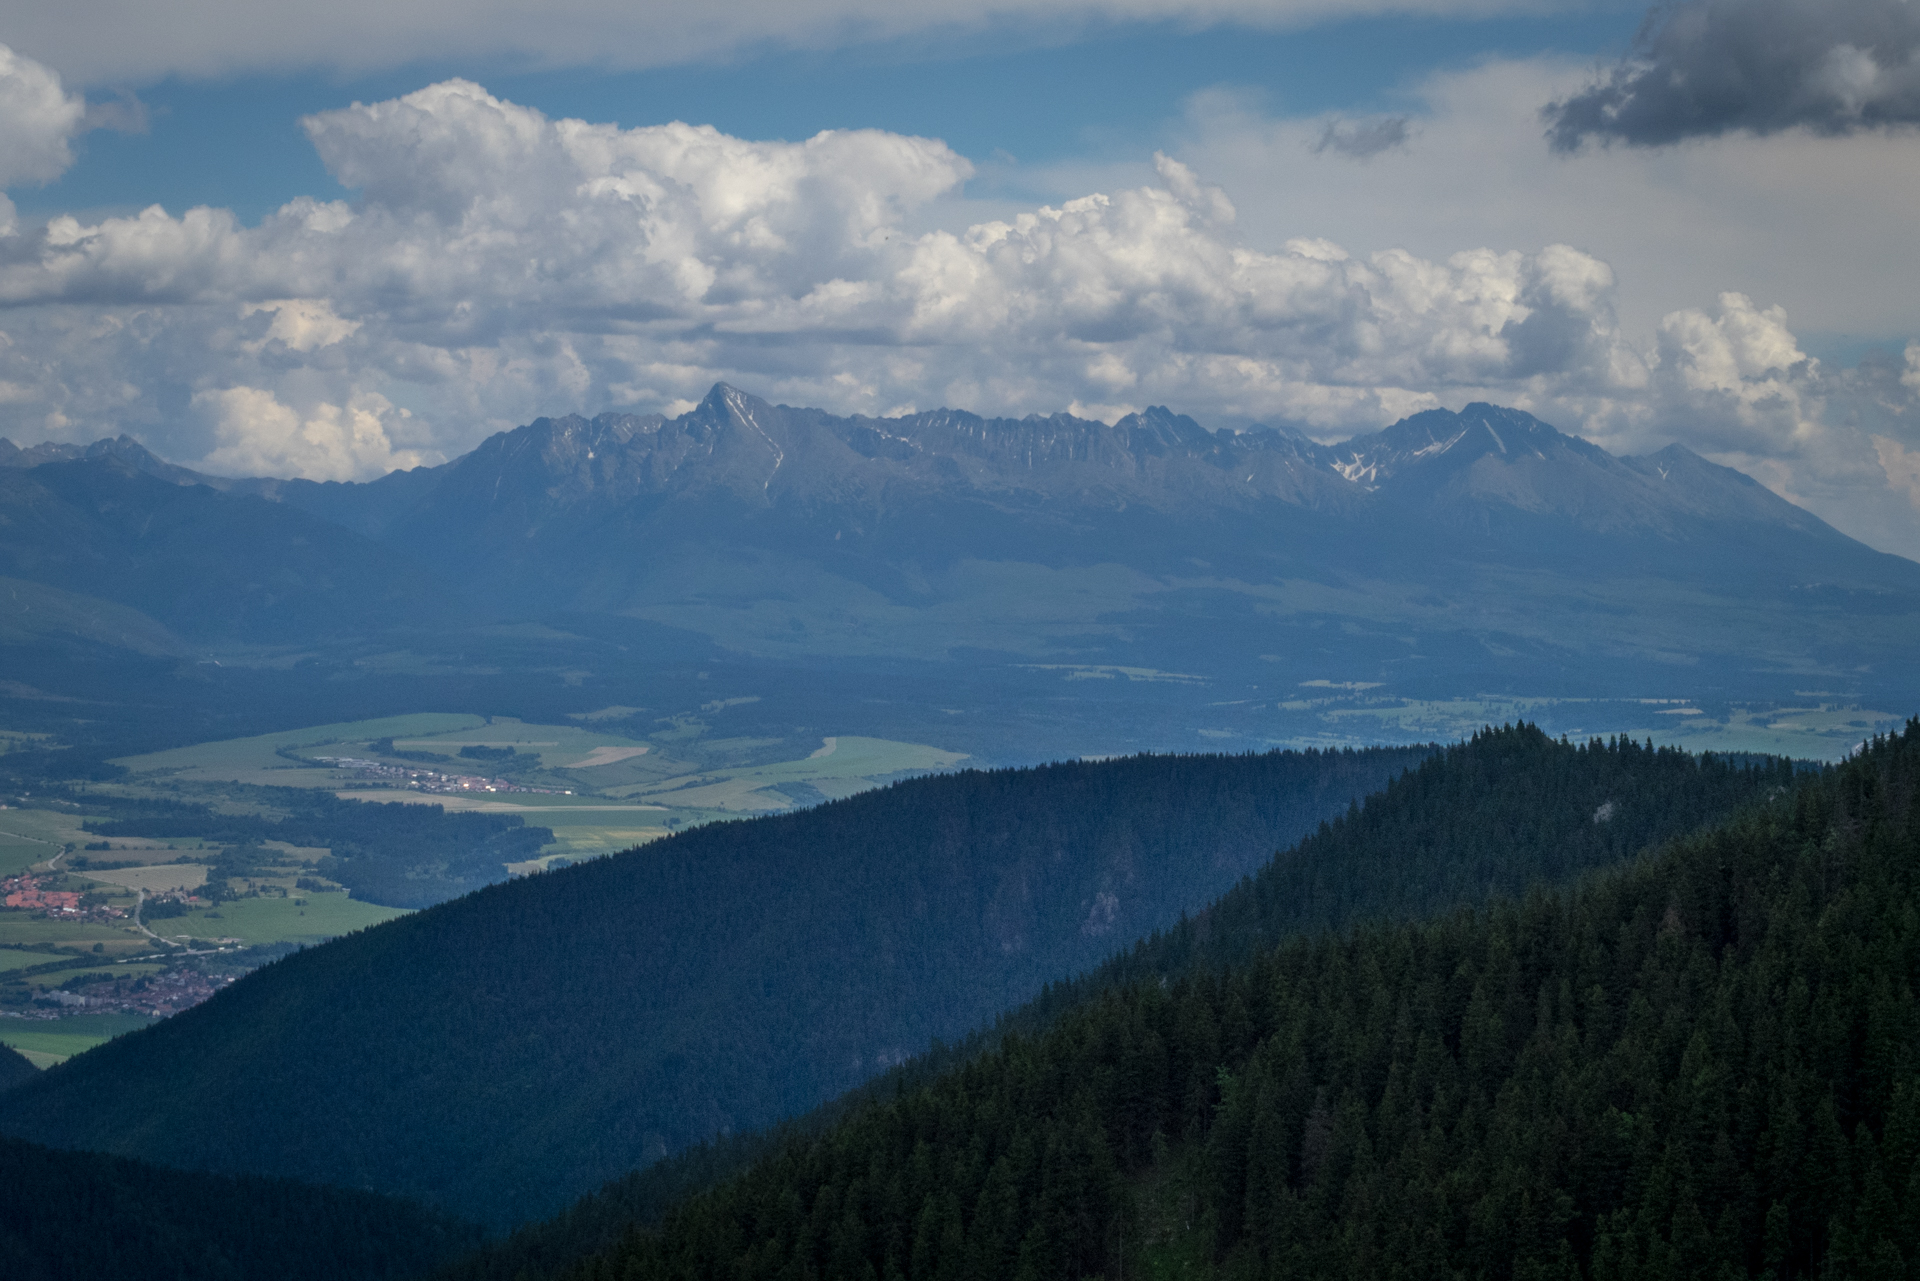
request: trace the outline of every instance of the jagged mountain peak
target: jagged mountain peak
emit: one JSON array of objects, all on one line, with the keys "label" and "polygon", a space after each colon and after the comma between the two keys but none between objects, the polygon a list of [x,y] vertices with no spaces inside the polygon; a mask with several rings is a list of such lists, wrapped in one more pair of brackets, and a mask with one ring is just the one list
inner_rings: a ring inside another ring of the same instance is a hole
[{"label": "jagged mountain peak", "polygon": [[1433,477],[1465,470],[1488,458],[1509,466],[1529,461],[1580,460],[1600,467],[1615,460],[1602,449],[1578,437],[1563,433],[1527,412],[1476,401],[1458,412],[1438,408],[1414,414],[1376,433],[1361,435],[1325,451],[1328,465],[1348,479],[1373,489],[1415,475]]},{"label": "jagged mountain peak", "polygon": [[104,437],[86,445],[44,442],[24,449],[0,437],[0,466],[29,469],[52,463],[115,460],[136,470],[176,484],[208,484],[222,489],[229,483],[223,478],[206,476],[158,457],[130,435],[123,433],[116,437]]}]

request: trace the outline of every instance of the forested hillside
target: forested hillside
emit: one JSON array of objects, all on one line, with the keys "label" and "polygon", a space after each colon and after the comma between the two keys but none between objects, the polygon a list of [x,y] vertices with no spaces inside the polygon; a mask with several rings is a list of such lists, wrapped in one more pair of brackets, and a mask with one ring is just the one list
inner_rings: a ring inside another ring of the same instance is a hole
[{"label": "forested hillside", "polygon": [[192,1168],[279,1174],[409,1195],[503,1225],[550,1213],[601,1182],[712,1135],[755,1128],[814,1107],[942,1038],[954,1039],[1218,895],[1283,847],[1425,758],[1429,748],[1226,757],[1148,757],[923,778],[795,814],[704,827],[610,858],[505,884],[265,966],[197,1008],[78,1057],[0,1098],[0,1127],[43,1142],[113,1151]]},{"label": "forested hillside", "polygon": [[38,1071],[30,1061],[9,1047],[0,1044],[0,1092],[37,1077]]},{"label": "forested hillside", "polygon": [[476,1243],[477,1230],[409,1203],[366,1193],[260,1178],[238,1178],[172,1171],[117,1157],[52,1150],[16,1140],[0,1138],[0,1274],[7,1281],[90,1281],[131,1276],[146,1281],[401,1281]]},{"label": "forested hillside", "polygon": [[795,1137],[753,1167],[566,1274],[576,1280],[804,1275],[823,1278],[1322,1277],[1549,1278],[1910,1277],[1920,1260],[1920,719],[1850,760],[1721,825],[1577,885],[1419,924],[1377,925],[1285,942],[1235,966],[1102,989],[1036,1037],[1016,1036],[959,1070],[866,1107],[826,1133]]},{"label": "forested hillside", "polygon": [[[1488,731],[1446,750],[1277,857],[1206,910],[1147,940],[1077,981],[1053,985],[1038,999],[998,1021],[1000,1032],[1034,1033],[1112,989],[1174,980],[1263,953],[1280,940],[1351,923],[1433,914],[1624,860],[1656,843],[1713,820],[1792,784],[1792,767],[1781,761],[1746,767],[1621,740],[1575,746],[1551,740],[1531,726]],[[509,1281],[523,1270],[544,1270],[611,1242],[629,1221],[649,1221],[671,1202],[749,1160],[776,1140],[739,1140],[634,1174],[583,1200],[554,1222],[528,1228],[455,1275]],[[995,1042],[985,1034],[907,1065],[866,1093],[913,1087]],[[810,1134],[831,1124],[859,1100],[843,1100],[795,1127]]]}]

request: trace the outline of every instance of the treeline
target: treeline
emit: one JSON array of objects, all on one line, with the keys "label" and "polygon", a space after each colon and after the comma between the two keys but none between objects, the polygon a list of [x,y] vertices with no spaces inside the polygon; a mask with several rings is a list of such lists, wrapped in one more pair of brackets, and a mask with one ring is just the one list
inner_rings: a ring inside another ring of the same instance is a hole
[{"label": "treeline", "polygon": [[1384,793],[1286,851],[1203,911],[1109,961],[1092,975],[1053,986],[1037,1001],[1007,1018],[1007,1027],[1032,1030],[1094,991],[1129,982],[1166,978],[1246,960],[1288,937],[1346,927],[1350,922],[1425,918],[1499,895],[1518,896],[1534,885],[1563,882],[1583,872],[1617,863],[1658,843],[1726,816],[1745,804],[1792,788],[1797,767],[1785,758],[1703,756],[1622,737],[1571,746],[1524,724],[1484,731],[1388,784]]},{"label": "treeline", "polygon": [[[1519,895],[1533,884],[1619,863],[1656,844],[1792,786],[1792,765],[1768,759],[1742,765],[1622,740],[1571,745],[1526,726],[1487,731],[1431,757],[1271,859],[1205,909],[1179,920],[1078,979],[1052,984],[1037,998],[955,1044],[919,1057],[794,1127],[794,1134],[817,1134],[869,1099],[915,1089],[1015,1034],[1034,1035],[1111,989],[1173,981],[1271,950],[1280,941],[1322,929],[1441,913],[1500,894]],[[616,1180],[551,1223],[530,1227],[467,1266],[459,1276],[509,1281],[522,1271],[542,1272],[614,1241],[629,1221],[650,1222],[668,1205],[785,1140],[777,1136],[734,1139]],[[1167,805],[1160,813],[1163,828],[1187,823],[1191,810]],[[1192,832],[1204,849],[1205,828]]]},{"label": "treeline", "polygon": [[823,1134],[794,1137],[743,1174],[675,1208],[662,1224],[564,1272],[575,1280],[802,1276],[826,1278],[1328,1277],[1537,1279],[1915,1277],[1920,1269],[1920,720],[1727,823],[1579,884],[1420,924],[1377,925],[1281,943],[1233,965],[1102,989],[1036,1036],[1015,1035],[961,1069],[869,1105]]},{"label": "treeline", "polygon": [[99,1154],[57,1151],[0,1137],[0,1184],[9,1191],[0,1200],[0,1275],[11,1281],[91,1281],[123,1275],[149,1281],[402,1281],[475,1244],[478,1230],[413,1204],[362,1192],[310,1186],[284,1180],[189,1174]]},{"label": "treeline", "polygon": [[353,897],[389,906],[422,908],[505,878],[504,864],[531,859],[554,838],[549,828],[529,826],[517,815],[464,812],[448,814],[440,804],[376,803],[344,799],[314,789],[259,788],[285,817],[219,813],[206,804],[85,794],[85,807],[114,815],[82,824],[87,832],[102,837],[184,838],[235,846],[256,846],[269,840],[332,850],[317,871],[347,887]]}]

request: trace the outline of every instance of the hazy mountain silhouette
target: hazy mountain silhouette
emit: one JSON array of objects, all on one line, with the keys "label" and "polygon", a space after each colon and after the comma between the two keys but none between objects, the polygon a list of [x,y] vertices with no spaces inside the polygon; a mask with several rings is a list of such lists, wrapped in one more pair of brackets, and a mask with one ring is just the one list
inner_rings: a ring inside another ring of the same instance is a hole
[{"label": "hazy mountain silhouette", "polygon": [[[230,588],[191,610],[198,634],[273,635],[318,611],[335,631],[451,619],[453,597],[489,619],[609,613],[673,624],[759,656],[999,657],[1206,672],[1261,670],[1276,678],[1415,679],[1438,685],[1648,682],[1680,669],[1733,683],[1903,676],[1920,618],[1920,564],[1870,550],[1744,476],[1678,447],[1622,459],[1520,411],[1481,404],[1424,413],[1333,447],[1270,428],[1219,434],[1160,407],[1105,424],[1067,416],[992,419],[945,409],[885,420],[773,405],[722,384],[688,414],[544,419],[491,438],[455,461],[358,484],[204,478],[160,461],[124,437],[76,451],[15,451],[0,475],[0,566],[13,576],[134,606],[185,628],[150,599],[202,576],[283,581],[271,603]],[[139,587],[105,584],[84,556],[46,554],[14,512],[65,505],[80,548],[95,545],[103,504],[146,512],[164,482],[199,496],[125,547],[143,559]]]}]

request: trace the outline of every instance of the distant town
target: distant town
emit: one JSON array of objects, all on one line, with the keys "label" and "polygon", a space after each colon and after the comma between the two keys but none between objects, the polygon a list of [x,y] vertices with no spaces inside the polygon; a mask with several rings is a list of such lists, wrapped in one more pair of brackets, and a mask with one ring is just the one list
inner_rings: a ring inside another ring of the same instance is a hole
[{"label": "distant town", "polygon": [[505,780],[480,776],[448,774],[433,770],[353,757],[314,757],[316,761],[338,769],[352,771],[359,777],[431,793],[485,792],[572,795],[572,790],[530,787]]},{"label": "distant town", "polygon": [[193,968],[175,968],[147,975],[100,976],[99,980],[79,986],[44,991],[35,998],[33,1010],[7,1013],[3,1017],[50,1020],[74,1013],[125,1012],[165,1018],[201,1003],[235,980],[229,975],[205,973]]},{"label": "distant town", "polygon": [[4,895],[4,907],[43,911],[48,918],[71,920],[99,920],[124,919],[127,913],[122,909],[99,904],[85,904],[82,893],[75,891],[55,891],[42,889],[43,879],[22,875],[0,880],[0,895]]}]

